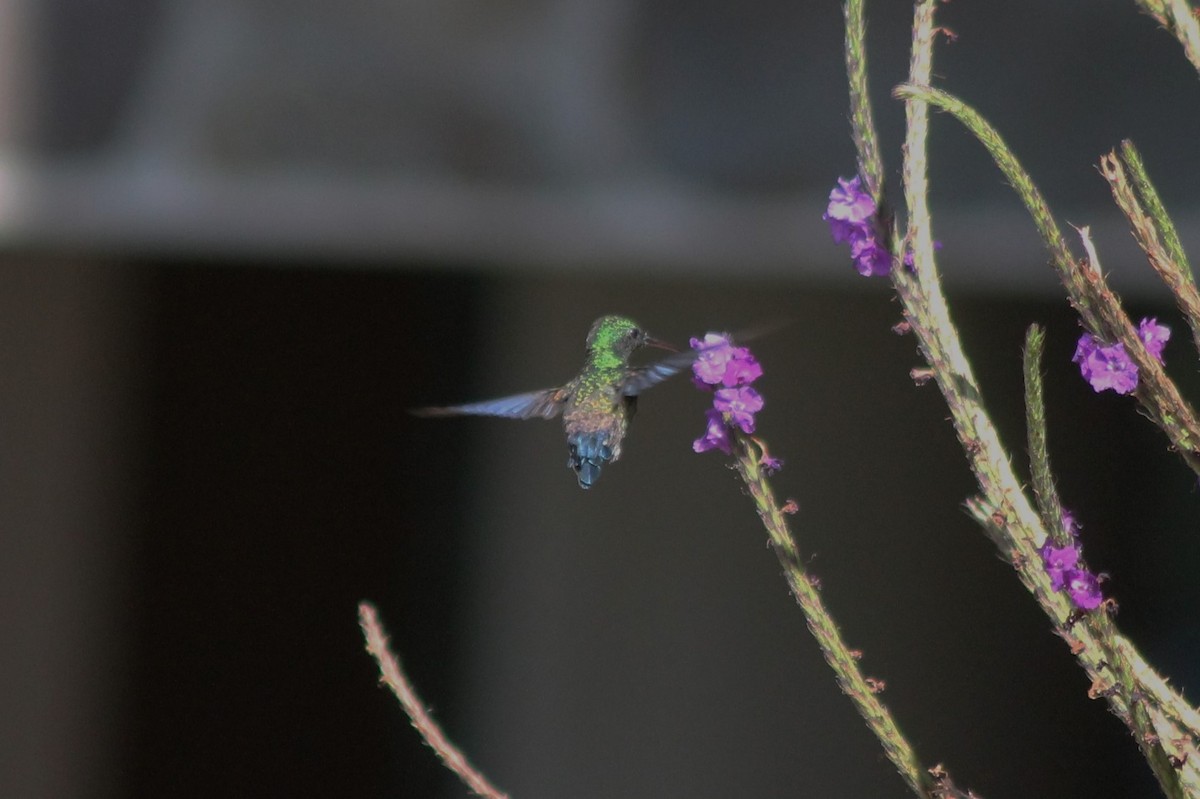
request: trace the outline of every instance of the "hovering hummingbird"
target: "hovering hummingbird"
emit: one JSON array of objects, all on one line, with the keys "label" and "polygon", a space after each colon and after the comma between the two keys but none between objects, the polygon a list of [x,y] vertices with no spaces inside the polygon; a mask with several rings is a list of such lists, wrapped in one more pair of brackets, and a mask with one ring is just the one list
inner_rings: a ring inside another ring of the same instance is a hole
[{"label": "hovering hummingbird", "polygon": [[[489,400],[453,406],[420,408],[413,411],[420,416],[484,415],[523,419],[538,417],[550,419],[562,413],[569,454],[568,465],[576,474],[581,488],[588,489],[596,482],[604,465],[619,460],[623,439],[641,393],[675,374],[693,362],[699,353],[695,351],[680,352],[668,344],[649,335],[633,320],[619,315],[605,315],[594,321],[586,340],[586,361],[579,374],[563,386]],[[630,354],[645,346],[667,349],[675,354],[646,366],[634,367],[629,365]]]}]

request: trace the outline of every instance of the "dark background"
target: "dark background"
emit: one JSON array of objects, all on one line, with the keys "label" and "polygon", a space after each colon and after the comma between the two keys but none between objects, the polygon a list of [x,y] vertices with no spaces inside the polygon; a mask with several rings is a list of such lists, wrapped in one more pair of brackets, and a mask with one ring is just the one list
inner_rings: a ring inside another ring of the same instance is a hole
[{"label": "dark background", "polygon": [[[716,454],[692,454],[706,402],[681,378],[644,397],[623,457],[589,493],[574,485],[557,423],[418,419],[405,410],[561,384],[577,369],[592,318],[626,312],[669,341],[786,316],[792,323],[753,344],[765,368],[760,432],[787,464],[774,483],[802,508],[793,523],[827,602],[920,755],[984,796],[1154,797],[1157,790],[1122,725],[1085,694],[1089,682],[961,505],[974,489],[935,386],[914,387],[915,342],[890,332],[900,312],[885,283],[858,279],[818,218],[834,177],[852,171],[837,5],[661,3],[349,4],[338,8],[141,1],[100,8],[62,2],[0,21],[20,47],[5,50],[0,288],[1,616],[8,645],[0,655],[0,795],[25,797],[462,796],[466,791],[436,762],[378,680],[355,621],[358,601],[374,601],[416,686],[454,740],[512,796],[905,796],[903,785],[830,677],[738,484]],[[1079,331],[1026,221],[979,148],[945,118],[934,119],[933,207],[954,314],[1011,457],[1025,475],[1019,353],[1027,323],[1047,325],[1049,432],[1063,500],[1081,519],[1089,563],[1108,573],[1121,627],[1175,686],[1198,680],[1196,482],[1127,398],[1092,393],[1069,362]],[[1000,125],[1066,221],[1097,224],[1102,257],[1137,315],[1154,313],[1175,329],[1166,362],[1187,396],[1200,394],[1185,327],[1110,212],[1094,161],[1123,137],[1135,138],[1190,243],[1198,100],[1195,75],[1166,34],[1122,4],[950,4],[940,13],[960,39],[938,49],[938,76]],[[886,92],[904,73],[908,9],[871,8],[873,64],[890,169],[897,169],[901,113]]]}]

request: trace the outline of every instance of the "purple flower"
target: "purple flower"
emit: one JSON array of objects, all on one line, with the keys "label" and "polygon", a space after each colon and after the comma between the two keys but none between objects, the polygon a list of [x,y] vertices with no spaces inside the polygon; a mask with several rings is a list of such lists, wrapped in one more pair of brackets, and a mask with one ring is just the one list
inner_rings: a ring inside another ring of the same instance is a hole
[{"label": "purple flower", "polygon": [[1057,547],[1047,540],[1040,550],[1046,572],[1050,576],[1052,590],[1059,591],[1067,584],[1067,574],[1075,570],[1078,565],[1080,554],[1078,545],[1073,542],[1063,547]]},{"label": "purple flower", "polygon": [[714,449],[719,449],[728,454],[732,454],[732,443],[729,429],[724,420],[723,414],[715,409],[708,409],[706,413],[706,431],[704,435],[694,441],[693,448],[696,453],[700,453]]},{"label": "purple flower", "polygon": [[1166,343],[1170,339],[1171,331],[1167,326],[1158,324],[1156,318],[1143,318],[1139,324],[1139,336],[1148,352],[1161,363],[1163,360],[1162,353]]},{"label": "purple flower", "polygon": [[858,234],[865,230],[869,230],[870,222],[877,210],[875,202],[869,194],[861,190],[861,179],[857,176],[849,180],[838,178],[838,186],[831,191],[827,210],[823,217],[829,223],[834,241],[838,243],[850,241]]},{"label": "purple flower", "polygon": [[722,383],[728,365],[734,354],[728,335],[708,333],[703,340],[691,338],[690,343],[692,348],[700,351],[692,365],[693,374],[698,387],[712,386]]},{"label": "purple flower", "polygon": [[[1066,590],[1071,601],[1077,608],[1092,610],[1099,606],[1103,599],[1100,589],[1098,578],[1081,565],[1081,551],[1078,543],[1074,541],[1060,548],[1048,541],[1040,549],[1045,569],[1050,578],[1052,591]],[[1074,533],[1075,525],[1068,513],[1064,512],[1064,523],[1069,532]]]},{"label": "purple flower", "polygon": [[715,393],[713,406],[716,410],[729,415],[730,422],[738,427],[745,433],[753,433],[755,429],[755,423],[754,414],[763,408],[764,402],[760,394],[754,389],[747,386],[742,387],[718,389]]},{"label": "purple flower", "polygon": [[[1105,345],[1089,333],[1084,333],[1080,338],[1072,360],[1079,364],[1082,376],[1088,381],[1096,392],[1112,390],[1119,394],[1129,394],[1137,388],[1139,379],[1137,366],[1133,363],[1121,343]],[[1138,334],[1147,350],[1156,359],[1161,362],[1163,350],[1172,333],[1168,327],[1158,324],[1156,318],[1143,318],[1139,324]]]},{"label": "purple flower", "polygon": [[769,476],[774,475],[783,468],[783,460],[771,456],[765,455],[760,459],[760,465],[764,471]]},{"label": "purple flower", "polygon": [[[698,351],[693,362],[693,381],[700,389],[713,392],[713,405],[706,412],[706,430],[704,435],[694,441],[693,448],[698,454],[716,448],[732,455],[734,427],[747,434],[755,431],[755,414],[765,405],[762,396],[748,385],[763,374],[763,369],[748,348],[734,346],[728,334],[707,333],[702,341],[693,337],[690,341],[692,348]],[[780,468],[783,464],[776,459],[766,459],[764,450],[763,468],[769,473]]]},{"label": "purple flower", "polygon": [[865,276],[881,276],[889,274],[892,262],[891,253],[879,243],[875,228],[876,203],[869,193],[862,191],[860,177],[848,180],[838,177],[838,186],[831,191],[829,204],[823,217],[829,224],[834,241],[838,243],[846,242],[850,244],[852,257],[859,272]]},{"label": "purple flower", "polygon": [[703,341],[694,338],[690,340],[692,348],[702,350],[693,363],[694,381],[698,387],[703,388],[719,385],[734,387],[751,383],[763,374],[762,367],[746,347],[733,347],[728,335],[708,333]]},{"label": "purple flower", "polygon": [[892,260],[891,255],[884,247],[880,246],[873,232],[868,230],[851,239],[851,255],[855,262],[856,268],[862,276],[887,276],[890,272]]},{"label": "purple flower", "polygon": [[1065,531],[1072,536],[1078,536],[1078,524],[1072,511],[1064,509],[1061,515],[1061,522]]},{"label": "purple flower", "polygon": [[1135,390],[1138,384],[1138,369],[1129,358],[1122,344],[1102,345],[1095,337],[1085,332],[1078,341],[1077,348],[1072,360],[1079,365],[1082,376],[1089,382],[1095,392],[1112,390],[1119,394],[1128,394]]},{"label": "purple flower", "polygon": [[1103,598],[1097,577],[1085,569],[1069,569],[1064,574],[1067,593],[1075,607],[1087,610],[1093,610],[1101,604]]},{"label": "purple flower", "polygon": [[763,374],[763,369],[757,360],[750,352],[748,348],[738,346],[734,351],[734,356],[730,361],[722,381],[726,387],[732,387],[745,385],[751,383]]}]

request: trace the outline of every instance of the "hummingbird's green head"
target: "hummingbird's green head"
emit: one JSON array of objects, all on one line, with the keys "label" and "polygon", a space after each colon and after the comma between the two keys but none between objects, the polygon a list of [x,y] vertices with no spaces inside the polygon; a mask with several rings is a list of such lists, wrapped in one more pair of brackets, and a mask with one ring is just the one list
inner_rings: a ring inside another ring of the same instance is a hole
[{"label": "hummingbird's green head", "polygon": [[614,356],[624,362],[636,350],[643,346],[652,346],[675,351],[673,347],[666,343],[650,336],[631,319],[617,315],[607,315],[599,318],[594,322],[586,340],[586,346],[590,354],[602,353]]}]

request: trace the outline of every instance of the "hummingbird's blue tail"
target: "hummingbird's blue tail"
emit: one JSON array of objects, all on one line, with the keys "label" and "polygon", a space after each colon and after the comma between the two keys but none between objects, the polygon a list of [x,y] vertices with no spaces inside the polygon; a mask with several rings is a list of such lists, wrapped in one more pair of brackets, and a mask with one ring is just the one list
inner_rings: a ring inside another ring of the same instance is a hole
[{"label": "hummingbird's blue tail", "polygon": [[612,448],[607,444],[609,433],[602,431],[578,433],[568,438],[569,454],[569,466],[576,472],[580,488],[588,489],[595,483],[599,476],[603,465],[609,462],[613,454]]}]

